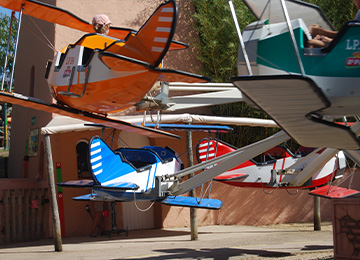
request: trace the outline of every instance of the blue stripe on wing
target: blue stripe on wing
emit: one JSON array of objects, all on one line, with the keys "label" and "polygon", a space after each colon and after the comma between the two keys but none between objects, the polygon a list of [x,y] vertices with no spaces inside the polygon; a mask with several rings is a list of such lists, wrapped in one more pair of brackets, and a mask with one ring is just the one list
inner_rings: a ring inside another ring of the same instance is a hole
[{"label": "blue stripe on wing", "polygon": [[93,187],[94,184],[93,180],[73,180],[65,182],[57,183],[58,186],[66,187],[77,188],[84,188]]}]

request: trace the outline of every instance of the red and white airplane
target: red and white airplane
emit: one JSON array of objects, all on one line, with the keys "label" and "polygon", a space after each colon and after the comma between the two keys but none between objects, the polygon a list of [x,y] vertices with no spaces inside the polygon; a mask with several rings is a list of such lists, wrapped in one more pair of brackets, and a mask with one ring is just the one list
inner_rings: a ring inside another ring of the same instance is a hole
[{"label": "red and white airplane", "polygon": [[[258,156],[243,163],[225,172],[213,179],[227,184],[240,187],[265,188],[284,188],[309,189],[324,185],[332,180],[341,176],[346,165],[346,160],[343,152],[327,148],[322,149],[308,148],[301,147],[297,155],[292,154],[292,152],[283,146],[276,146]],[[197,146],[197,155],[199,162],[204,162],[223,155],[237,150],[238,149],[218,139],[210,139],[205,138],[200,141]]]}]

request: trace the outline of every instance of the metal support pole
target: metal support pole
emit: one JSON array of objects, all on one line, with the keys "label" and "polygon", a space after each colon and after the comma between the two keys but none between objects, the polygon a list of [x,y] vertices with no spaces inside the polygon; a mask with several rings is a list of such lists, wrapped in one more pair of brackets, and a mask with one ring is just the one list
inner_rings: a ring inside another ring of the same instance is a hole
[{"label": "metal support pole", "polygon": [[321,231],[321,221],[320,204],[320,197],[316,196],[314,196],[314,231]]},{"label": "metal support pole", "polygon": [[300,54],[296,43],[295,38],[290,20],[287,10],[284,0],[281,0],[281,3],[285,17],[288,27],[291,39],[292,40],[294,49],[298,62],[301,73],[303,75],[305,74],[303,64],[301,60]]},{"label": "metal support pole", "polygon": [[229,4],[232,15],[235,25],[242,51],[246,64],[249,75],[253,75],[250,64],[245,47],[241,32],[236,15],[236,13],[233,5],[232,0],[228,0]]},{"label": "metal support pole", "polygon": [[3,144],[4,150],[8,150],[8,128],[7,111],[7,103],[5,103],[2,105],[3,113],[3,139],[4,137],[3,142],[4,142]]},{"label": "metal support pole", "polygon": [[[12,11],[10,24],[9,33],[6,51],[5,59],[3,69],[2,82],[1,87],[1,91],[3,91],[4,90],[4,86],[6,74],[6,71],[7,65],[11,39],[12,29],[13,20],[15,16],[15,11]],[[7,110],[7,105],[5,102],[2,107],[3,111],[3,131],[4,143],[3,145],[5,150],[8,150],[8,129]],[[8,85],[8,91],[11,91],[11,84]]]},{"label": "metal support pole", "polygon": [[8,40],[7,45],[5,59],[3,69],[3,74],[2,78],[1,91],[3,91],[4,87],[5,79],[6,75],[6,71],[8,59],[9,52],[10,46],[11,37],[12,29],[13,20],[15,15],[15,11],[12,11],[11,19],[10,24]]},{"label": "metal support pole", "polygon": [[47,171],[47,176],[49,189],[49,193],[51,213],[53,225],[53,235],[55,250],[59,252],[62,251],[62,247],[61,230],[59,213],[57,199],[55,183],[54,171],[53,164],[50,137],[49,135],[44,135],[44,148],[46,157]]},{"label": "metal support pole", "polygon": [[13,60],[11,76],[10,80],[10,84],[9,85],[11,89],[11,87],[13,82],[14,72],[16,61],[17,52],[19,37],[21,25],[23,10],[23,4],[22,6],[19,13],[18,27],[17,32],[15,45],[14,52],[14,56]]},{"label": "metal support pole", "polygon": [[[196,208],[191,207],[190,210],[190,215],[191,235],[191,241],[198,240],[198,236],[197,217],[197,213]],[[187,151],[188,151],[187,155],[188,167],[194,166],[193,165],[193,158],[192,139],[192,134],[191,130],[186,132],[186,137]],[[193,189],[189,191],[189,196],[194,197],[196,197],[196,193],[195,189]],[[192,178],[194,175],[194,173],[190,173],[192,174],[189,174],[189,178]]]}]

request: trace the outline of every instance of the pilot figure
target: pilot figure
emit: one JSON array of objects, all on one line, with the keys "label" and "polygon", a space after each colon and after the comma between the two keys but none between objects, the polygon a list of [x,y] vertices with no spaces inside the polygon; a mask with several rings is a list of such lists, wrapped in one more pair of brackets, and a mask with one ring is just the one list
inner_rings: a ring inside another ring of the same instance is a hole
[{"label": "pilot figure", "polygon": [[99,14],[95,16],[94,15],[92,22],[93,27],[96,33],[98,33],[106,35],[108,34],[110,28],[111,22],[108,16],[104,14]]}]

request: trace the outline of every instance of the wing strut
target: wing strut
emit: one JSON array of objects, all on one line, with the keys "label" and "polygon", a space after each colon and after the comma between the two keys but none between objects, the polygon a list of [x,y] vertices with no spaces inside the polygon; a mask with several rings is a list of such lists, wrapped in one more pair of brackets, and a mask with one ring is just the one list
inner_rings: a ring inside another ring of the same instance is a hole
[{"label": "wing strut", "polygon": [[[10,87],[11,88],[13,81],[14,72],[16,60],[17,54],[18,43],[20,31],[22,18],[23,10],[23,5],[21,5],[21,8],[19,14],[19,18],[17,32],[15,43],[14,54],[12,68],[10,83],[9,85]],[[10,89],[9,90],[10,92]]]},{"label": "wing strut", "polygon": [[228,1],[232,15],[235,25],[236,29],[239,39],[241,47],[246,64],[246,65],[248,72],[249,75],[253,75],[248,56],[246,51],[244,42],[242,36],[239,24],[237,19],[235,10],[233,5],[232,0],[228,0]]},{"label": "wing strut", "polygon": [[281,131],[265,139],[232,152],[208,161],[204,163],[198,164],[185,170],[176,173],[176,174],[165,176],[166,178],[170,178],[174,177],[178,178],[208,167],[213,166],[209,169],[204,171],[185,181],[181,183],[176,183],[169,189],[172,195],[177,195],[185,193],[202,184],[210,180],[216,176],[235,167],[236,166],[270,149],[275,146],[284,142],[290,138],[284,131]]}]

